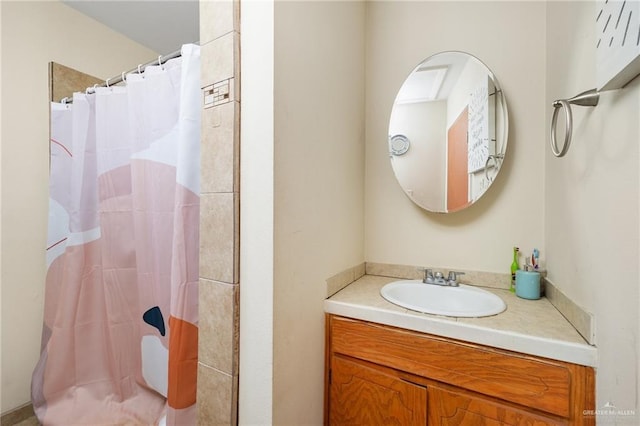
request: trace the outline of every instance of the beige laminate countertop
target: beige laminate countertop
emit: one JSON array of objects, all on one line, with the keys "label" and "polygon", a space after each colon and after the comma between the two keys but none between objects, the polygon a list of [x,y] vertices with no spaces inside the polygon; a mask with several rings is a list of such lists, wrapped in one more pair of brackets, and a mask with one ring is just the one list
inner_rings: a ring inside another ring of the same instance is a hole
[{"label": "beige laminate countertop", "polygon": [[325,312],[333,314],[407,329],[523,353],[588,366],[596,366],[597,358],[597,351],[595,347],[588,344],[555,307],[545,297],[538,300],[527,300],[519,298],[507,290],[484,288],[502,298],[508,307],[505,311],[497,315],[479,318],[457,318],[426,314],[406,309],[386,301],[380,294],[380,289],[387,283],[399,280],[396,278],[365,275],[324,301]]}]

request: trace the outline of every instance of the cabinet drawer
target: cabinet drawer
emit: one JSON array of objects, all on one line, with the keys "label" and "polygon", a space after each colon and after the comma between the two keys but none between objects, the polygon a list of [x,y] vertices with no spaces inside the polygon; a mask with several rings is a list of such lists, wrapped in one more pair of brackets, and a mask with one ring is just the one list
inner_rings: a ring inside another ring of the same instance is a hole
[{"label": "cabinet drawer", "polygon": [[438,337],[391,327],[332,316],[330,322],[330,348],[333,353],[340,353],[427,378],[567,418],[572,417],[572,381],[575,369],[582,367],[557,361],[530,357],[526,355]]}]

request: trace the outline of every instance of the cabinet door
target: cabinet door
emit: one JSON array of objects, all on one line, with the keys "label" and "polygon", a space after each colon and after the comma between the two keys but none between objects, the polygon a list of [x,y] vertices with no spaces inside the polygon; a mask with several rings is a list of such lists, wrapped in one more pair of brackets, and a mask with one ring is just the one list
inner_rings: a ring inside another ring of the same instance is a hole
[{"label": "cabinet door", "polygon": [[433,386],[429,386],[428,397],[428,419],[430,425],[452,426],[465,425],[501,426],[509,425],[518,426],[532,426],[565,425],[569,423],[564,419],[551,418],[484,398],[480,396],[475,396],[453,390],[447,390]]},{"label": "cabinet door", "polygon": [[331,374],[329,408],[329,425],[426,425],[427,392],[425,387],[404,381],[395,375],[393,371],[380,367],[380,369],[334,354],[331,361]]}]

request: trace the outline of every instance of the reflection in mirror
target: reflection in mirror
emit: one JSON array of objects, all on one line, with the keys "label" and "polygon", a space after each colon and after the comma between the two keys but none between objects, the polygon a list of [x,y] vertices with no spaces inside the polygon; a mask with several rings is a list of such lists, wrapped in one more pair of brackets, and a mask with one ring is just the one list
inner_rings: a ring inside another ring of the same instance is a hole
[{"label": "reflection in mirror", "polygon": [[479,199],[492,184],[502,165],[507,145],[507,131],[508,123],[506,103],[498,83],[491,71],[479,60],[471,55],[460,52],[444,52],[431,56],[419,64],[407,78],[397,94],[391,114],[389,126],[389,153],[396,178],[407,195],[417,204],[427,210],[442,213],[458,211],[469,206]]}]

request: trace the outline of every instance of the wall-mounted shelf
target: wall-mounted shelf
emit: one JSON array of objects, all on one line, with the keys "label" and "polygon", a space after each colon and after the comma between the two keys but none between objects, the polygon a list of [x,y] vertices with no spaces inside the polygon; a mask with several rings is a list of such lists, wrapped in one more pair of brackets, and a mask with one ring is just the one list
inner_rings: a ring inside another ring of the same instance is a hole
[{"label": "wall-mounted shelf", "polygon": [[599,0],[596,12],[597,87],[599,91],[618,89],[623,87],[640,74],[640,1],[634,0]]}]

